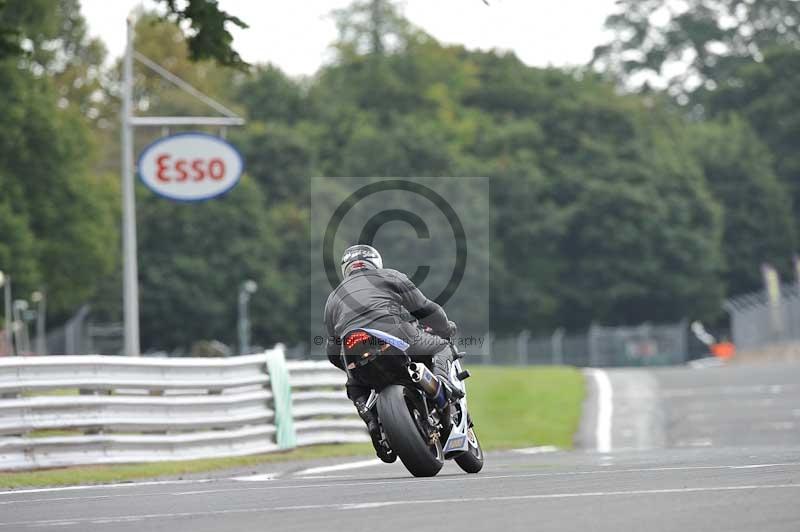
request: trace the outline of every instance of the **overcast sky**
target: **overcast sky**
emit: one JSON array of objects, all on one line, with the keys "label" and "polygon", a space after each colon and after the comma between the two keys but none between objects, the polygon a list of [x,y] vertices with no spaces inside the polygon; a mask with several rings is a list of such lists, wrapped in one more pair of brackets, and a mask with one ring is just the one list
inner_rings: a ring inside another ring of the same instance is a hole
[{"label": "overcast sky", "polygon": [[[407,0],[403,3],[405,16],[442,42],[464,44],[469,48],[513,50],[526,64],[538,66],[560,66],[584,64],[590,59],[594,47],[603,41],[603,21],[613,9],[615,0],[490,0],[490,8],[480,0]],[[335,24],[329,14],[331,10],[348,5],[351,0],[218,0],[221,8],[249,23],[250,29],[234,31],[234,46],[246,61],[254,63],[273,62],[292,75],[312,74],[330,57],[328,47],[336,36]],[[90,33],[104,41],[112,57],[120,56],[124,47],[124,21],[127,14],[138,5],[153,7],[153,0],[82,0],[83,11],[89,25]]]}]

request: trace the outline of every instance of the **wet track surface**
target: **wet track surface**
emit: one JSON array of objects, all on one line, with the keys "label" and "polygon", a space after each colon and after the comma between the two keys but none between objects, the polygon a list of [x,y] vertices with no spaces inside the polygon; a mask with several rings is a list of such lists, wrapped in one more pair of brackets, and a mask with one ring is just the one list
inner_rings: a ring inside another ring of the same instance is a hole
[{"label": "wet track surface", "polygon": [[[579,530],[584,531],[661,530],[800,531],[800,366],[657,370],[644,373],[638,371],[608,372],[615,389],[611,453],[584,451],[532,454],[509,452],[489,454],[483,473],[467,476],[451,463],[434,479],[412,479],[401,465],[368,465],[356,469],[302,473],[300,469],[339,463],[335,461],[294,464],[278,464],[263,468],[261,477],[200,479],[169,483],[54,490],[30,490],[0,494],[0,530],[222,531],[293,530],[427,530],[455,527],[464,530]],[[647,382],[649,387],[627,386],[621,379]],[[628,412],[638,415],[646,422],[627,423]],[[642,430],[662,432],[654,438],[635,434]]]}]

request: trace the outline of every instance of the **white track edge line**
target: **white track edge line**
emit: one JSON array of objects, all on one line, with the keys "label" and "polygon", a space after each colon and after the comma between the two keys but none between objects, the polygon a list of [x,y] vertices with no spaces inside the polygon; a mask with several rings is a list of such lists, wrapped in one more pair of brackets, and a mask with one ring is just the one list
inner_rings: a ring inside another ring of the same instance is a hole
[{"label": "white track edge line", "polygon": [[376,458],[376,459],[365,460],[356,462],[351,462],[329,466],[324,466],[305,469],[295,472],[294,475],[296,476],[315,475],[327,473],[375,466],[384,464],[381,460]]},{"label": "white track edge line", "polygon": [[612,430],[613,408],[613,389],[609,378],[607,372],[601,369],[591,369],[589,371],[596,383],[597,387],[597,401],[598,405],[596,430],[595,434],[597,451],[601,453],[609,453],[612,449]]}]

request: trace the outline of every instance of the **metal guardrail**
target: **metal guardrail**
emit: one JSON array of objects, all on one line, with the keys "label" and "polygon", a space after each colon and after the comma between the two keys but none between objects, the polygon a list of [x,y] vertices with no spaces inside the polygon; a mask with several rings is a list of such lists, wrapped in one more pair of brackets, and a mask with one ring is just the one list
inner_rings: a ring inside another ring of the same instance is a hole
[{"label": "metal guardrail", "polygon": [[139,389],[153,393],[169,390],[182,390],[189,389],[219,392],[226,389],[252,385],[265,385],[268,381],[264,368],[267,354],[224,359],[194,358],[159,359],[103,356],[99,355],[71,356],[16,357],[0,359],[0,394],[60,389],[76,388],[98,392],[112,392],[122,388]]},{"label": "metal guardrail", "polygon": [[[265,353],[224,359],[154,359],[91,355],[5,358],[0,363],[0,470],[28,469],[74,465],[164,461],[247,455],[280,450],[276,437],[277,416],[267,366],[268,357],[284,357],[283,345]],[[364,426],[344,392],[345,375],[326,362],[308,361],[286,362],[292,393],[292,414],[296,445],[369,441]]]}]

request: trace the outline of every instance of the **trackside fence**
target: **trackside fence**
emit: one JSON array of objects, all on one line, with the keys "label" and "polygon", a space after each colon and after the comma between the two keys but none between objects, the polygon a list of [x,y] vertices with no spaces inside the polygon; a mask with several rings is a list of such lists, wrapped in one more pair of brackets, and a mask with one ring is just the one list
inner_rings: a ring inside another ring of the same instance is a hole
[{"label": "trackside fence", "polygon": [[609,327],[594,325],[584,332],[575,334],[565,334],[564,329],[558,329],[548,336],[533,336],[525,330],[515,336],[499,337],[490,334],[485,337],[482,347],[475,352],[481,358],[473,357],[473,362],[479,361],[486,364],[515,365],[570,365],[580,367],[657,366],[684,364],[688,358],[688,327],[686,321],[673,324],[653,324],[647,323],[635,326],[619,326]]},{"label": "trackside fence", "polygon": [[[221,359],[198,358],[156,359],[92,355],[82,356],[3,357],[0,362],[0,470],[47,468],[73,465],[163,461],[235,456],[271,452],[294,447],[322,443],[369,442],[364,426],[344,392],[345,375],[325,361],[285,361],[284,347],[279,345],[266,353]],[[276,401],[278,394],[287,399]]]},{"label": "trackside fence", "polygon": [[[593,323],[586,331],[567,333],[562,327],[547,335],[536,335],[527,330],[508,335],[489,333],[477,335],[466,333],[456,339],[459,349],[467,353],[466,364],[507,365],[567,365],[582,367],[653,366],[679,365],[686,363],[690,357],[688,322],[684,320],[679,323],[657,324],[646,323],[634,326],[601,326]],[[324,350],[321,346],[298,344],[287,351],[288,358],[327,360]]]},{"label": "trackside fence", "polygon": [[800,342],[800,284],[783,284],[774,298],[770,298],[765,291],[750,293],[727,300],[724,307],[730,316],[733,341],[739,351],[747,351],[778,344],[795,344]]}]

